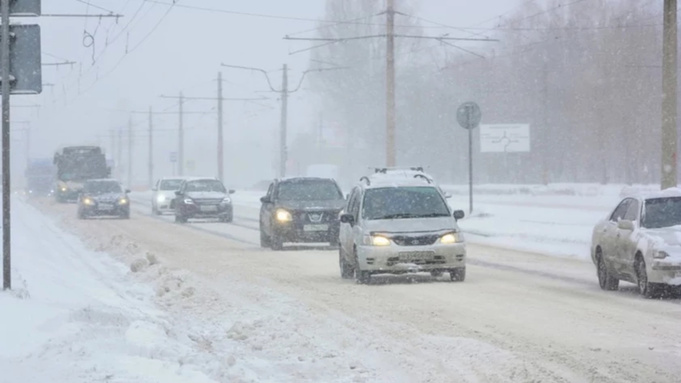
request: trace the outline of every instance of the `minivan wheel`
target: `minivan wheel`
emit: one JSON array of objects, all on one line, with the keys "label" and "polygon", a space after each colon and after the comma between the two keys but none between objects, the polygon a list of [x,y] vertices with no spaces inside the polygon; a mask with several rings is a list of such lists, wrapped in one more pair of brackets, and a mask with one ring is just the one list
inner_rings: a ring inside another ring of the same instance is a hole
[{"label": "minivan wheel", "polygon": [[283,250],[283,239],[275,233],[272,233],[272,235],[269,239],[269,240],[272,250],[279,251]]},{"label": "minivan wheel", "polygon": [[466,269],[464,266],[463,268],[459,268],[453,269],[450,272],[450,277],[451,281],[454,281],[461,282],[465,281],[466,275]]},{"label": "minivan wheel", "polygon": [[261,228],[260,233],[260,245],[262,248],[266,248],[270,247],[270,240],[264,231]]},{"label": "minivan wheel", "polygon": [[352,265],[348,264],[343,251],[342,248],[339,248],[339,266],[342,279],[352,279],[354,274],[354,270],[352,267]]},{"label": "minivan wheel", "polygon": [[354,255],[355,262],[354,269],[354,276],[358,284],[369,284],[371,280],[371,274],[369,271],[361,270],[356,250],[355,248]]}]

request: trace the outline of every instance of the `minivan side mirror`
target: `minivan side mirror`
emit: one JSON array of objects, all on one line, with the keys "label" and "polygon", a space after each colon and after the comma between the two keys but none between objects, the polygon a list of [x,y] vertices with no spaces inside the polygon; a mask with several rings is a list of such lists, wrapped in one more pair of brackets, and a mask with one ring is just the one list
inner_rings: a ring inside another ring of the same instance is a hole
[{"label": "minivan side mirror", "polygon": [[461,219],[465,217],[465,214],[463,210],[457,210],[453,212],[453,217],[457,220]]},{"label": "minivan side mirror", "polygon": [[355,221],[354,216],[351,214],[349,214],[345,213],[340,216],[340,219],[341,223],[346,223],[352,225],[354,225]]},{"label": "minivan side mirror", "polygon": [[634,225],[633,221],[629,220],[622,220],[618,221],[618,228],[622,230],[634,231]]},{"label": "minivan side mirror", "polygon": [[272,202],[270,198],[271,197],[265,196],[260,198],[261,203],[266,204],[270,203]]}]

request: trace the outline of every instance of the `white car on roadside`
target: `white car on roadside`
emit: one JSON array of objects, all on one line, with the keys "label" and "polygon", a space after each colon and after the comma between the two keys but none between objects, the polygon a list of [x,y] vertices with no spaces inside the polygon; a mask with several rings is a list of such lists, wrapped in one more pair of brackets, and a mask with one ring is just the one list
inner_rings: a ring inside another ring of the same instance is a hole
[{"label": "white car on roadside", "polygon": [[152,197],[151,199],[152,213],[158,215],[165,213],[170,213],[174,211],[171,205],[171,201],[175,198],[175,191],[178,190],[185,178],[181,177],[170,177],[166,178],[162,178],[158,180],[152,189]]},{"label": "white car on roadside", "polygon": [[624,198],[609,215],[595,226],[592,237],[591,256],[596,267],[600,287],[605,290],[617,290],[620,279],[637,284],[642,295],[649,298],[659,296],[667,286],[681,286],[681,189],[674,188],[651,194]]}]

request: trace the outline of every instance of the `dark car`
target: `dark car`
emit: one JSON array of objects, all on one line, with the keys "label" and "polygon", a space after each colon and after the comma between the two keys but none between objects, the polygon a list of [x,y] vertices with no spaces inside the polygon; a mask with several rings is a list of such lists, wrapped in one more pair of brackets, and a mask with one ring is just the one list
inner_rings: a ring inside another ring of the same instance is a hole
[{"label": "dark car", "polygon": [[260,215],[260,239],[262,247],[270,247],[275,250],[281,250],[284,242],[328,242],[333,246],[337,246],[339,229],[339,213],[345,203],[343,195],[339,186],[333,179],[302,177],[276,180],[270,186],[266,196],[261,198],[262,205]]},{"label": "dark car", "polygon": [[113,179],[98,179],[96,180],[89,180],[84,183],[82,191],[78,198],[78,219],[84,219],[93,216],[117,216],[126,219],[130,218],[130,201],[128,197],[129,190],[123,190],[119,182]]},{"label": "dark car", "polygon": [[193,218],[216,218],[222,222],[232,222],[233,218],[233,207],[230,195],[234,193],[234,190],[227,191],[223,184],[220,180],[213,178],[194,178],[185,180],[177,191],[175,192],[176,196],[172,204],[175,211],[175,222],[184,223]]}]

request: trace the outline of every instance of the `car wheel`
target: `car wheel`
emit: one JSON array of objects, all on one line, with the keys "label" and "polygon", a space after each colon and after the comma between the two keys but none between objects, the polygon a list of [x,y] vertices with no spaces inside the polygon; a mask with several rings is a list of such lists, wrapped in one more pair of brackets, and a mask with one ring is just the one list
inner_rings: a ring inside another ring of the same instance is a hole
[{"label": "car wheel", "polygon": [[466,268],[464,267],[462,268],[452,269],[450,272],[450,277],[451,281],[456,281],[461,282],[465,281],[466,275]]},{"label": "car wheel", "polygon": [[86,218],[85,214],[81,211],[78,211],[77,215],[78,219],[82,219],[81,220]]},{"label": "car wheel", "polygon": [[441,277],[443,275],[443,271],[439,270],[432,270],[430,273],[432,277]]},{"label": "car wheel", "polygon": [[645,262],[640,254],[636,259],[635,268],[637,279],[637,284],[641,295],[646,298],[653,298],[657,296],[659,289],[657,284],[651,283],[648,280]]},{"label": "car wheel", "polygon": [[354,255],[355,262],[354,269],[354,276],[358,284],[369,284],[371,281],[371,274],[370,272],[365,270],[361,270],[356,249],[355,252],[355,257]]},{"label": "car wheel", "polygon": [[260,229],[260,245],[262,248],[266,248],[270,247],[270,239],[262,229]]},{"label": "car wheel", "polygon": [[233,215],[231,214],[229,215],[228,215],[221,217],[221,221],[226,223],[230,223],[233,222]]},{"label": "car wheel", "polygon": [[354,274],[354,270],[352,266],[353,265],[348,264],[347,260],[346,259],[345,254],[342,249],[342,248],[339,247],[339,264],[340,272],[342,279],[352,279]]},{"label": "car wheel", "polygon": [[185,218],[179,215],[175,215],[175,221],[176,223],[180,223],[182,224],[187,222],[187,218]]},{"label": "car wheel", "polygon": [[614,291],[618,290],[619,283],[619,279],[611,276],[608,271],[606,263],[603,259],[602,252],[599,247],[596,254],[597,264],[597,272],[599,284],[600,288],[607,291]]},{"label": "car wheel", "polygon": [[283,250],[283,239],[275,233],[272,233],[271,237],[269,239],[272,250],[278,251]]},{"label": "car wheel", "polygon": [[123,219],[130,219],[130,212],[128,211],[129,212],[125,212],[121,214],[120,218]]}]

